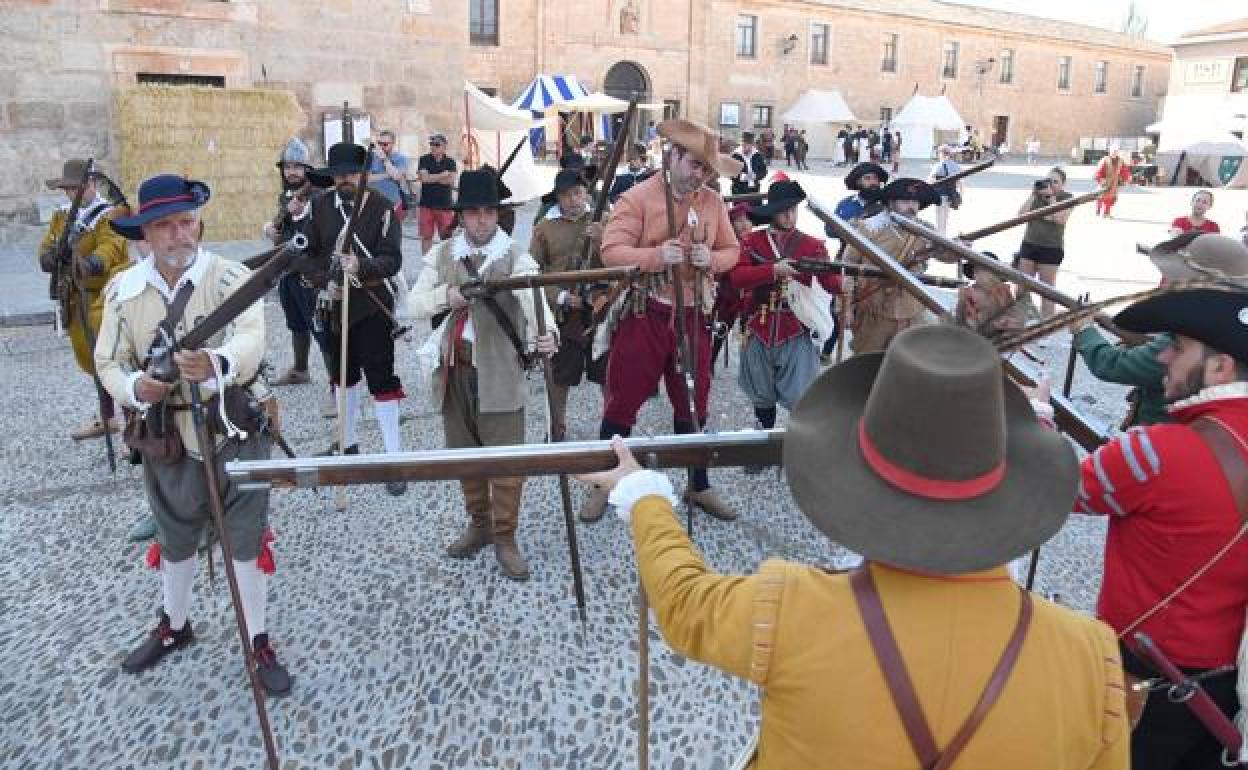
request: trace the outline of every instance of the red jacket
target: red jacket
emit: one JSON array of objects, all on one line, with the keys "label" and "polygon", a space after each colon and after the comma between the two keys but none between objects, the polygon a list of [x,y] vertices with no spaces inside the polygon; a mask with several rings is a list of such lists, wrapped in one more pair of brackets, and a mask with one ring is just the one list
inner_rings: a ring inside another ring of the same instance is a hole
[{"label": "red jacket", "polygon": [[[1136,427],[1085,458],[1076,512],[1109,515],[1103,582],[1098,603],[1098,615],[1119,633],[1192,576],[1236,535],[1243,521],[1213,451],[1188,424],[1203,416],[1216,416],[1242,440],[1248,442],[1248,397],[1239,396],[1206,401],[1171,411],[1178,423]],[[1248,604],[1248,539],[1241,539],[1206,573],[1140,627],[1179,666],[1206,669],[1234,663],[1245,624],[1245,608]],[[1242,457],[1248,463],[1248,443]]]},{"label": "red jacket", "polygon": [[[743,312],[752,333],[767,345],[777,345],[807,331],[780,296],[777,302],[778,313],[760,312],[764,305],[768,305],[770,293],[777,288],[772,265],[777,259],[771,248],[768,233],[775,239],[778,247],[787,258],[794,260],[802,259],[828,261],[829,257],[823,241],[794,230],[786,234],[768,228],[752,231],[742,238],[739,260],[728,274],[732,286],[741,292]],[[816,276],[824,289],[831,293],[841,293],[840,276],[830,273],[802,274],[793,279],[809,286]]]}]

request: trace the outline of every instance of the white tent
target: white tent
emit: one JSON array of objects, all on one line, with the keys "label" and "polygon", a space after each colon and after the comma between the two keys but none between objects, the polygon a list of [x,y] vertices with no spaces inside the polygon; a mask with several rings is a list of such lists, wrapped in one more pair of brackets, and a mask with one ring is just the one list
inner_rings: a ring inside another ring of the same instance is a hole
[{"label": "white tent", "polygon": [[[1182,148],[1176,158],[1173,152],[1159,155],[1159,164],[1168,169],[1177,168],[1177,172],[1169,172],[1169,177],[1179,185],[1194,184],[1232,189],[1248,189],[1248,141],[1242,140],[1229,133],[1209,140],[1193,143]],[[1195,173],[1189,181],[1189,171]]]},{"label": "white tent", "polygon": [[528,200],[546,192],[546,187],[535,166],[531,146],[528,140],[530,129],[543,126],[543,121],[533,117],[531,112],[511,107],[485,93],[470,83],[464,84],[466,118],[471,129],[477,163],[492,165],[495,169],[500,168],[517,145],[524,143],[502,179],[512,192],[512,200],[518,202]]},{"label": "white tent", "polygon": [[[956,141],[956,132],[964,128],[965,123],[948,98],[944,95],[929,97],[916,94],[889,123],[890,129],[902,133],[902,157],[924,159],[933,158],[934,149],[941,140]],[[952,136],[940,137],[937,132],[951,132]]]},{"label": "white tent", "polygon": [[814,89],[809,89],[800,96],[797,102],[782,115],[783,121],[805,131],[809,149],[809,157],[825,158],[836,157],[837,131],[843,124],[856,121],[854,114],[838,91],[829,91]]}]

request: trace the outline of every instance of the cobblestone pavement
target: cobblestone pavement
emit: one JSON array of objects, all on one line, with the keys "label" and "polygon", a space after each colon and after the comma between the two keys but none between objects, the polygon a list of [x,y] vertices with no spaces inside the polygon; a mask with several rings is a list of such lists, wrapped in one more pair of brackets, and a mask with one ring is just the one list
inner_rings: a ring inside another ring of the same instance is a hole
[{"label": "cobblestone pavement", "polygon": [[[401,499],[367,486],[350,490],[350,511],[335,513],[329,493],[277,491],[272,499],[278,570],[271,584],[268,624],[277,649],[297,679],[292,696],[268,702],[284,768],[628,768],[635,763],[636,579],[626,527],[613,517],[579,528],[591,615],[584,637],[577,622],[556,482],[546,477],[527,482],[519,540],[535,574],[525,585],[504,580],[488,551],[468,562],[446,559],[442,550],[465,522],[457,484],[413,484]],[[120,660],[150,626],[159,608],[159,579],[141,563],[145,546],[126,543],[127,528],[146,511],[137,469],[124,464],[110,476],[98,441],[75,446],[66,435],[89,415],[90,381],[76,370],[67,345],[46,326],[0,329],[0,549],[0,768],[256,768],[264,761],[221,569],[214,585],[200,568],[192,614],[199,640],[155,669],[134,678],[119,671]],[[756,726],[758,697],[753,688],[671,652],[651,630],[652,757],[655,768],[726,768]],[[694,539],[714,569],[747,573],[773,555],[830,566],[845,556],[807,524],[774,474],[747,478],[733,470],[712,472],[713,483],[743,511],[734,524],[698,517]],[[1038,589],[1086,612],[1098,587],[1104,530],[1100,521],[1075,517],[1042,553]],[[314,364],[315,385],[281,389],[287,436],[301,454],[322,450],[331,440],[332,423],[319,416],[326,375]],[[407,449],[440,447],[440,419],[430,410],[415,355],[421,333],[399,347],[398,369],[408,391],[402,435]],[[720,370],[712,397],[712,429],[749,428],[753,416],[731,373]],[[1075,400],[1105,424],[1123,412],[1122,389],[1093,382],[1080,369]],[[575,389],[570,411],[572,438],[594,438],[601,405],[596,387]],[[271,364],[282,371],[291,354],[278,305],[267,301]],[[541,438],[544,410],[540,377],[529,380],[528,439]],[[671,407],[656,399],[644,408],[639,432],[667,433]],[[1057,382],[1067,357],[1064,337],[1039,350]],[[376,423],[366,419],[361,437],[366,451],[381,449]]]}]

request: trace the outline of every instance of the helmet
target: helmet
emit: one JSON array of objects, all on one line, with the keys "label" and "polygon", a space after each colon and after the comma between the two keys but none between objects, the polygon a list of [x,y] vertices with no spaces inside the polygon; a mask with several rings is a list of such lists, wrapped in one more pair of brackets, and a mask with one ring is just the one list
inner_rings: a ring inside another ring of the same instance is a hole
[{"label": "helmet", "polygon": [[291,137],[287,143],[276,165],[280,168],[284,163],[294,163],[302,165],[310,169],[311,152],[305,143],[296,137]]}]

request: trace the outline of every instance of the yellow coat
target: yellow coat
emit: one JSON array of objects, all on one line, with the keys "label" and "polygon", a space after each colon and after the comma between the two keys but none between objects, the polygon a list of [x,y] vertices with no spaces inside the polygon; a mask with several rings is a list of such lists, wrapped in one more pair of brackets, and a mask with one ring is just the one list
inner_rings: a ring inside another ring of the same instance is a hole
[{"label": "yellow coat", "polygon": [[[652,494],[633,507],[632,525],[640,573],[665,638],[674,650],[761,686],[762,724],[755,770],[907,769],[918,765],[867,637],[847,575],[832,575],[811,567],[772,560],[753,576],[724,576],[708,571],[664,498]],[[1115,635],[1101,622],[1037,598],[1033,619],[1017,664],[1001,696],[954,766],[955,770],[1008,767],[1012,770],[1107,770],[1128,768],[1129,734],[1125,720],[1123,677]],[[975,705],[1015,626],[1021,595],[1003,568],[952,579],[928,578],[872,564],[875,583],[938,747],[946,747]]]},{"label": "yellow coat", "polygon": [[[103,274],[82,278],[82,285],[86,292],[88,301],[87,314],[93,337],[98,334],[103,312],[101,292],[110,280],[130,264],[126,239],[114,231],[108,224],[112,218],[121,214],[121,209],[114,207],[101,214],[73,247],[75,261],[93,254],[98,255],[104,266]],[[78,308],[79,296],[70,296],[69,317],[61,319],[67,328],[76,360],[82,371],[89,374],[94,371],[94,356],[81,323]],[[68,212],[67,206],[55,212],[39,247],[40,255],[54,248],[64,228]]]}]

